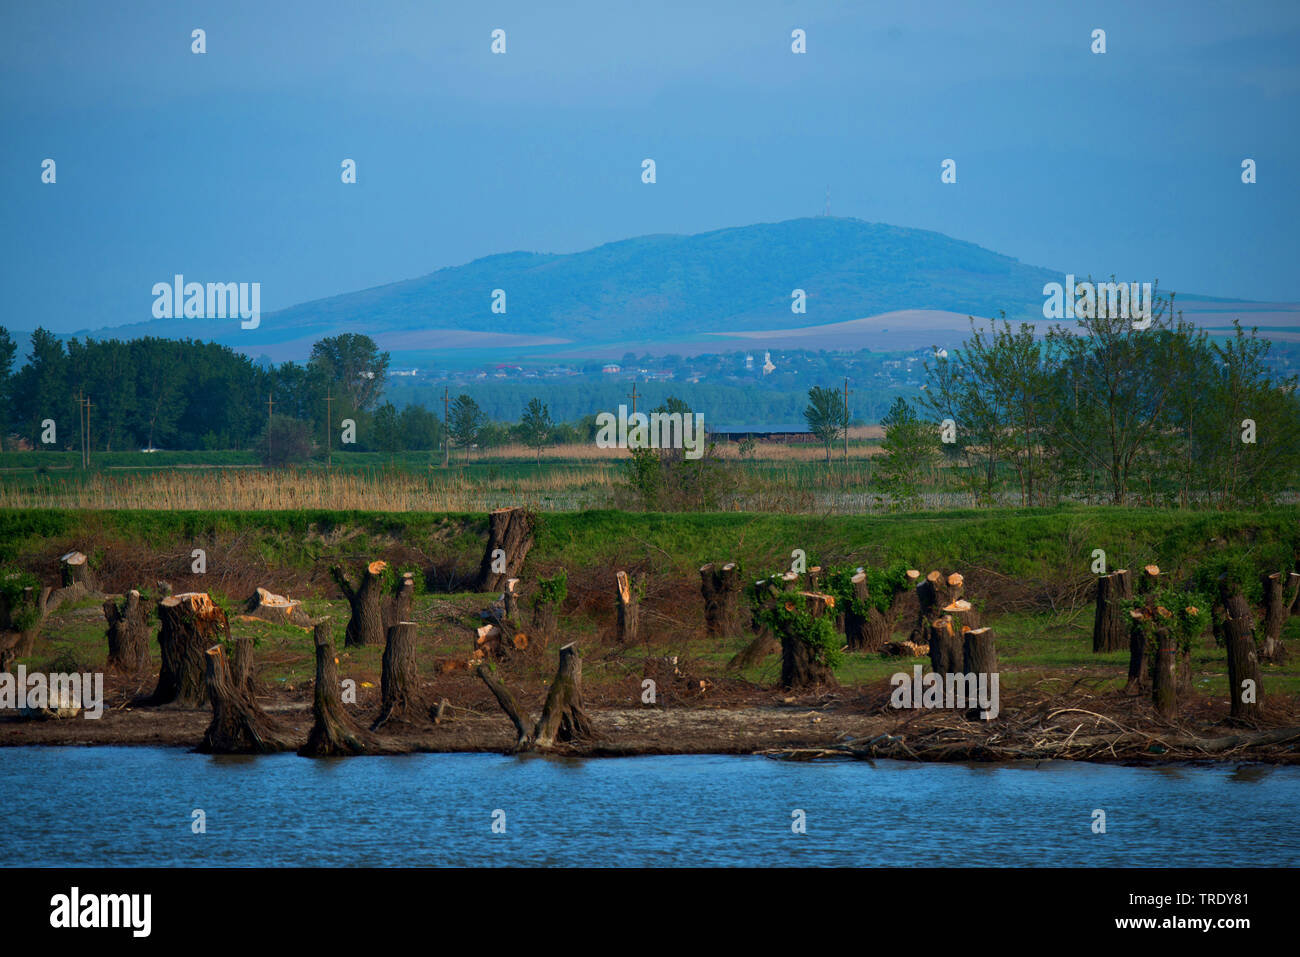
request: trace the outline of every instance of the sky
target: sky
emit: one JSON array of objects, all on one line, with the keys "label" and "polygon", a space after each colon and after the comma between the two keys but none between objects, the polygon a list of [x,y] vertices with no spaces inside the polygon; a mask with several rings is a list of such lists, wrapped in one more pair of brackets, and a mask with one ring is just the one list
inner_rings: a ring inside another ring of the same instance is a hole
[{"label": "sky", "polygon": [[[153,284],[181,273],[195,281],[261,282],[262,312],[411,277],[513,249],[564,253],[649,233],[690,233],[819,214],[829,186],[832,214],[938,231],[1064,273],[1159,281],[1162,289],[1267,301],[1300,301],[1297,168],[1300,98],[1300,4],[1292,2],[690,2],[154,2],[6,3],[0,11],[0,214],[3,219],[0,326],[68,332],[150,320]],[[341,183],[342,160],[356,161],[357,183]],[[1240,181],[1244,158],[1256,160],[1257,183]],[[191,53],[193,29],[206,31],[206,54]],[[655,159],[657,183],[640,181],[645,157]],[[956,161],[957,183],[941,183],[943,160]],[[790,52],[794,29],[806,31],[806,54]],[[44,159],[55,159],[56,183],[41,182]],[[490,51],[495,29],[505,30],[506,53]],[[1105,29],[1106,53],[1090,51],[1097,28]]]}]

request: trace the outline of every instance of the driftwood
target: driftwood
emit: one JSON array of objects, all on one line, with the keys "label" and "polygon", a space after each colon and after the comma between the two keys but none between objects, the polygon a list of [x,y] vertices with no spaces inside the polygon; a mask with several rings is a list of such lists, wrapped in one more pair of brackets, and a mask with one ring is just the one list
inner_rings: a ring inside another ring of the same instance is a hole
[{"label": "driftwood", "polygon": [[550,750],[558,743],[576,744],[592,740],[596,736],[592,724],[584,709],[581,690],[581,660],[576,645],[571,643],[560,648],[557,672],[548,692],[541,715],[530,730],[528,721],[509,689],[494,676],[487,666],[480,665],[475,672],[493,694],[515,729],[517,737],[514,751]]}]

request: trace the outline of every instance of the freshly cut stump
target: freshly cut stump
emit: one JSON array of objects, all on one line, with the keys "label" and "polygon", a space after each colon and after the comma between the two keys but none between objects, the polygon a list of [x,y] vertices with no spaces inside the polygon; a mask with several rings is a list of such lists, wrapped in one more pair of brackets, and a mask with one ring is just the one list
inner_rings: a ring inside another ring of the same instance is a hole
[{"label": "freshly cut stump", "polygon": [[98,589],[97,579],[90,567],[87,556],[79,551],[73,551],[60,556],[61,582],[64,587],[80,584],[88,591],[94,592]]},{"label": "freshly cut stump", "polygon": [[621,644],[637,641],[639,636],[640,606],[639,593],[643,579],[639,576],[634,584],[625,571],[617,571],[616,576],[616,640]]},{"label": "freshly cut stump", "polygon": [[740,585],[739,576],[739,567],[735,561],[720,565],[709,563],[700,568],[701,582],[701,591],[705,607],[706,632],[709,637],[726,639],[739,636],[741,619],[739,608]]},{"label": "freshly cut stump", "polygon": [[1122,605],[1125,600],[1133,597],[1129,570],[1119,570],[1098,578],[1097,585],[1093,640],[1093,653],[1103,653],[1121,650],[1128,646],[1130,622],[1126,620]]},{"label": "freshly cut stump", "polygon": [[226,615],[211,599],[207,593],[190,592],[169,596],[158,604],[158,615],[161,626],[158,638],[161,655],[161,664],[158,684],[148,703],[154,705],[171,705],[183,708],[201,708],[207,703],[208,685],[205,679],[207,657],[206,650],[222,641],[230,641],[230,631]]},{"label": "freshly cut stump", "polygon": [[301,602],[272,592],[265,588],[259,586],[253,595],[246,601],[244,609],[245,614],[275,624],[289,624],[301,627],[309,627],[312,621],[302,608]]}]

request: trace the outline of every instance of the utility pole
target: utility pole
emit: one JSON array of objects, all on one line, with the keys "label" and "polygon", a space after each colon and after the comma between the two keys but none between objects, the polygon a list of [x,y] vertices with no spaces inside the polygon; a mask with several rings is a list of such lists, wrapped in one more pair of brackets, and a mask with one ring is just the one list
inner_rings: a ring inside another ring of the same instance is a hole
[{"label": "utility pole", "polygon": [[79,434],[81,447],[82,463],[83,471],[86,467],[86,443],[85,402],[82,394],[79,390],[77,398],[79,417]]},{"label": "utility pole", "polygon": [[89,395],[85,399],[85,413],[86,417],[85,436],[85,465],[88,470],[90,463],[91,437],[90,430],[91,401]]},{"label": "utility pole", "polygon": [[449,418],[449,387],[444,385],[444,467],[449,467],[449,449],[451,436]]},{"label": "utility pole", "polygon": [[848,387],[848,378],[845,376],[843,393],[844,393],[843,415],[844,431],[844,460],[847,464],[849,418],[848,396],[851,392]]},{"label": "utility pole", "polygon": [[271,458],[272,450],[272,439],[271,428],[273,404],[272,393],[268,391],[268,424],[267,435],[268,457],[267,459],[268,467],[272,467],[272,462]]},{"label": "utility pole", "polygon": [[634,417],[636,413],[636,401],[638,397],[638,394],[635,387],[636,384],[634,379],[630,396],[632,402],[631,413]]},{"label": "utility pole", "polygon": [[331,410],[332,396],[331,391],[327,389],[326,403],[327,405],[327,420],[326,424],[327,442],[327,469],[332,468],[332,423]]}]

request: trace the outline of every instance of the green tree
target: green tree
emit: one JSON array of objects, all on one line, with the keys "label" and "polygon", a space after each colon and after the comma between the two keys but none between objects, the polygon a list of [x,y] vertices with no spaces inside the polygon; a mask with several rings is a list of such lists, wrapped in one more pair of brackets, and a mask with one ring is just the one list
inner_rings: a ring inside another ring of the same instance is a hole
[{"label": "green tree", "polygon": [[363,334],[346,333],[316,341],[308,364],[321,370],[330,382],[343,392],[340,396],[354,411],[372,411],[384,389],[390,360],[389,352],[380,352],[373,339]]},{"label": "green tree", "polygon": [[17,348],[15,343],[7,329],[0,325],[0,452],[4,449],[10,433],[13,429],[15,422],[13,399],[14,370],[13,365]]},{"label": "green tree", "polygon": [[812,434],[822,442],[825,448],[827,464],[831,459],[831,446],[847,427],[843,403],[839,394],[835,389],[815,386],[808,391],[809,404],[803,413]]},{"label": "green tree", "polygon": [[537,463],[540,464],[540,451],[551,442],[554,425],[551,419],[548,407],[536,398],[532,398],[528,404],[520,421],[520,434],[525,446],[535,450]]},{"label": "green tree", "polygon": [[875,472],[881,492],[891,499],[894,507],[912,510],[919,508],[922,501],[922,489],[939,456],[939,444],[937,431],[933,425],[919,419],[914,408],[907,400],[899,396],[881,421],[885,431],[881,455],[876,458]]},{"label": "green tree", "polygon": [[477,440],[487,420],[479,406],[469,395],[461,394],[450,404],[448,430],[453,440],[465,449],[465,460],[468,461],[470,448]]},{"label": "green tree", "polygon": [[390,455],[390,465],[395,461],[395,454],[402,446],[402,439],[399,414],[391,402],[385,402],[374,414],[372,424],[375,434],[375,443],[380,451]]}]

